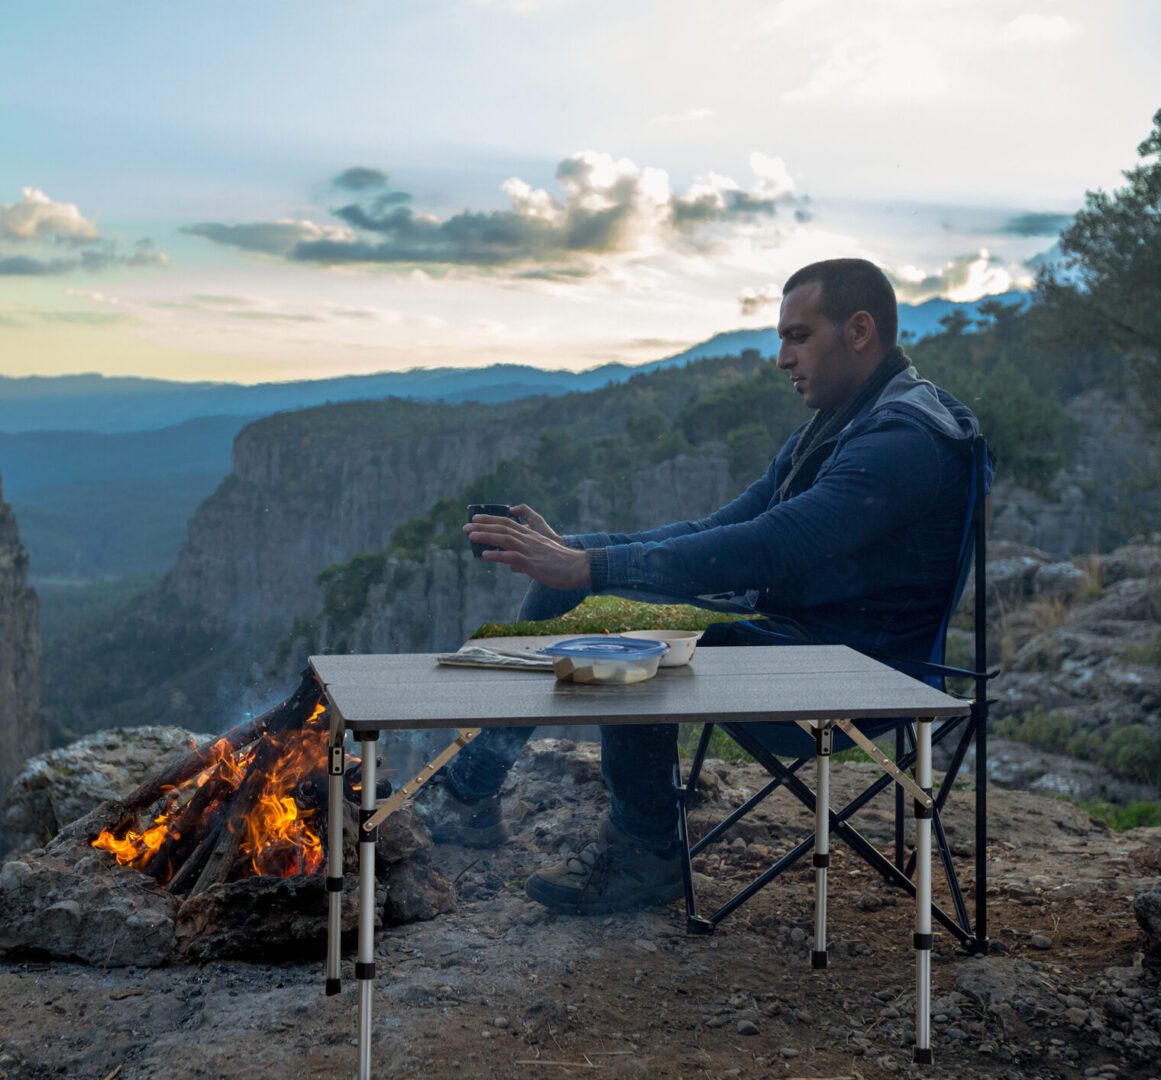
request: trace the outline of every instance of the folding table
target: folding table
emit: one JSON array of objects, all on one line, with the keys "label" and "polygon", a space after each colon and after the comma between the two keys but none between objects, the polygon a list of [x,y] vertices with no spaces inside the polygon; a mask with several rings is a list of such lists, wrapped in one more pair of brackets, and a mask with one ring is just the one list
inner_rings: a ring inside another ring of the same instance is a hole
[{"label": "folding table", "polygon": [[[329,702],[328,946],[327,993],[339,992],[344,746],[347,730],[362,744],[357,975],[359,985],[359,1080],[371,1078],[372,989],[374,982],[374,850],[377,822],[401,801],[402,792],[383,802],[376,797],[376,743],[380,731],[421,728],[457,729],[455,741],[424,771],[429,774],[486,727],[707,722],[790,722],[809,727],[819,746],[815,852],[823,857],[829,852],[827,811],[830,733],[836,728],[849,731],[853,720],[904,716],[918,722],[915,778],[896,776],[913,793],[916,824],[916,901],[913,944],[916,950],[916,1061],[930,1063],[932,721],[966,714],[970,703],[949,696],[844,646],[800,646],[793,648],[719,648],[699,650],[691,666],[662,668],[653,679],[624,686],[560,683],[545,673],[440,666],[433,654],[313,656],[309,663]],[[815,859],[815,952],[826,949],[826,857]]]}]

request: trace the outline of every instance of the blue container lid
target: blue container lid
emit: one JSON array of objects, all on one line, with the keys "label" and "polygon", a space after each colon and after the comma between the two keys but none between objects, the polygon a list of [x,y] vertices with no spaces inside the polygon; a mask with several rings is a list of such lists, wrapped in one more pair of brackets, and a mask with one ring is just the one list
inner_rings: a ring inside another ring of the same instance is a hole
[{"label": "blue container lid", "polygon": [[591,636],[565,640],[539,650],[545,655],[597,660],[627,660],[646,659],[664,654],[667,650],[666,643],[616,636]]}]

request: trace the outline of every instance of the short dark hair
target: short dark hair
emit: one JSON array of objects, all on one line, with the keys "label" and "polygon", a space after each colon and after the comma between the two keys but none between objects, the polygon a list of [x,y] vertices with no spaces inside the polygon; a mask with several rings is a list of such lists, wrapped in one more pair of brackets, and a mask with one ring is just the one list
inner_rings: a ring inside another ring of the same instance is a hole
[{"label": "short dark hair", "polygon": [[873,317],[880,340],[888,348],[896,344],[898,328],[898,310],[895,292],[889,280],[879,267],[867,260],[855,258],[838,258],[810,264],[793,273],[783,286],[783,296],[801,286],[815,282],[821,285],[820,312],[831,322],[841,326],[856,311],[865,310]]}]

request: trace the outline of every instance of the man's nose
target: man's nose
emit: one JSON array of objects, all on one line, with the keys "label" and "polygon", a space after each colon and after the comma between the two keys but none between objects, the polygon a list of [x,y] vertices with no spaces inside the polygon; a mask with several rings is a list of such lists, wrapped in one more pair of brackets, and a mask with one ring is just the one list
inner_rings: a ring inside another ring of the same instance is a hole
[{"label": "man's nose", "polygon": [[780,369],[784,370],[792,366],[795,361],[793,351],[786,343],[782,343],[776,361],[776,366]]}]

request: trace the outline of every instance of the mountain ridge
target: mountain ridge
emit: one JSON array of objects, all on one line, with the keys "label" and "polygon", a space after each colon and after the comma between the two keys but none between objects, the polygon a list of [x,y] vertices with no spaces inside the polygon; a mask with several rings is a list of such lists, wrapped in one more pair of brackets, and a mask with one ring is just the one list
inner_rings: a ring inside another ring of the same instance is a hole
[{"label": "mountain ridge", "polygon": [[[259,415],[329,403],[399,397],[429,401],[498,403],[541,394],[556,395],[594,389],[611,382],[622,382],[634,376],[712,356],[737,355],[750,348],[771,356],[778,346],[775,327],[722,331],[682,352],[638,365],[612,362],[577,372],[547,370],[523,364],[503,363],[481,368],[422,368],[312,380],[261,383],[250,385],[204,381],[189,383],[135,376],[105,376],[93,373],[52,376],[0,376],[0,432],[13,434],[40,431],[90,431],[110,434],[161,429],[200,417]],[[918,305],[900,304],[900,332],[916,340],[939,330],[939,320],[954,309],[973,316],[980,304],[990,301],[1024,304],[1027,293],[1006,293],[963,304],[936,298]]]}]

